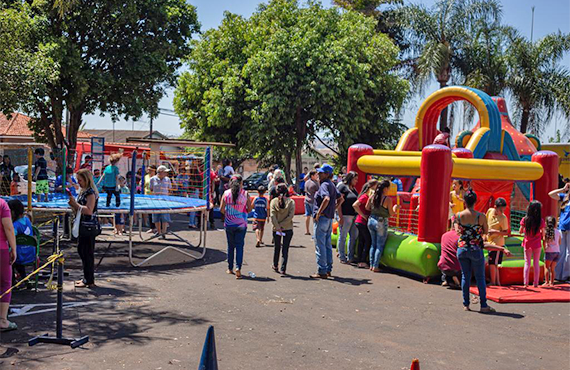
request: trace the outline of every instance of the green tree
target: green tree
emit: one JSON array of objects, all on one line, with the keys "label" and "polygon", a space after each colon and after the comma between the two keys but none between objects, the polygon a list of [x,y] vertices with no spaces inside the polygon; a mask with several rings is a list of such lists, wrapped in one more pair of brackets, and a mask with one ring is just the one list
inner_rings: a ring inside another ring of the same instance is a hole
[{"label": "green tree", "polygon": [[[23,111],[34,117],[31,127],[39,139],[48,143],[53,149],[67,147],[71,154],[76,145],[77,133],[81,125],[83,115],[98,111],[111,114],[112,118],[139,118],[145,111],[156,116],[158,103],[167,87],[174,84],[177,70],[181,64],[180,58],[189,52],[188,42],[199,27],[195,7],[182,0],[92,0],[76,1],[47,0],[43,1],[0,1],[0,44],[4,50],[0,58],[0,80],[2,84],[0,91],[0,106],[4,112]],[[69,113],[68,137],[63,138],[64,109]]]},{"label": "green tree", "polygon": [[[441,88],[446,87],[450,80],[461,80],[460,65],[471,62],[464,58],[473,55],[464,49],[474,47],[470,43],[481,38],[477,36],[481,33],[482,28],[491,30],[500,26],[501,6],[496,0],[439,0],[431,9],[421,5],[410,4],[401,9],[401,20],[407,27],[406,36],[410,41],[411,45],[405,59],[414,67],[415,75],[412,81],[417,91],[422,91],[424,86],[435,78]],[[441,112],[440,123],[440,128],[447,127],[447,107]]]},{"label": "green tree", "polygon": [[541,39],[533,42],[515,32],[510,33],[510,44],[507,51],[508,73],[507,83],[512,99],[516,105],[515,117],[520,120],[520,131],[524,133],[528,131],[536,134],[540,134],[544,130],[545,126],[557,112],[561,113],[566,119],[570,119],[570,69],[560,64],[564,54],[570,50],[570,34],[557,33],[548,35]]},{"label": "green tree", "polygon": [[316,1],[300,7],[296,1],[275,0],[267,4],[262,4],[249,20],[227,12],[219,28],[207,31],[200,39],[193,42],[193,49],[188,58],[189,71],[181,75],[175,95],[174,104],[185,128],[199,139],[233,141],[243,150],[261,161],[269,156],[282,157],[288,174],[294,158],[296,174],[302,172],[301,152],[318,137],[327,137],[335,141],[341,150],[346,150],[347,144],[367,130],[375,133],[365,140],[372,143],[383,140],[385,131],[399,131],[400,125],[394,123],[391,117],[400,107],[407,91],[407,82],[391,71],[397,62],[398,49],[386,36],[375,31],[376,21],[355,12],[340,12],[337,8],[325,9]]}]

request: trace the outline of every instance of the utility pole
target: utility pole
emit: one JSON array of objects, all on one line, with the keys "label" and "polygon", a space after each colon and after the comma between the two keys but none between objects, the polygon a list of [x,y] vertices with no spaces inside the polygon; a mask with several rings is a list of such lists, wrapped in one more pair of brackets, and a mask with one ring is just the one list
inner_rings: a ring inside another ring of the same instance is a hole
[{"label": "utility pole", "polygon": [[535,6],[532,6],[531,9],[532,9],[532,13],[531,28],[531,33],[530,38],[531,44],[533,41],[533,37],[534,21],[534,16]]},{"label": "utility pole", "polygon": [[153,117],[151,117],[150,120],[150,138],[152,138],[153,132]]}]

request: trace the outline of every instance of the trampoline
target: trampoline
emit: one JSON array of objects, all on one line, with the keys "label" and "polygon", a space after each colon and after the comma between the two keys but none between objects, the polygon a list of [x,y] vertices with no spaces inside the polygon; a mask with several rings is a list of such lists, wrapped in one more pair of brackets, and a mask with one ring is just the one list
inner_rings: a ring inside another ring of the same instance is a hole
[{"label": "trampoline", "polygon": [[[128,227],[129,262],[135,267],[139,267],[168,250],[172,250],[195,259],[202,259],[206,252],[206,217],[207,207],[206,200],[186,197],[158,195],[122,194],[120,207],[116,207],[114,196],[112,199],[110,208],[106,206],[106,194],[100,194],[98,204],[98,213],[100,218],[112,214],[128,214],[139,217],[139,243],[148,243],[159,236],[155,235],[145,239],[142,232],[142,214],[181,214],[193,212],[200,213],[201,223],[199,231],[200,232],[198,245],[193,245],[187,240],[181,237],[169,228],[167,234],[173,236],[188,247],[198,250],[198,255],[187,248],[182,249],[174,246],[168,246],[146,258],[141,262],[135,263],[133,259],[133,244],[137,242],[133,241],[133,229],[134,217],[130,217]],[[47,202],[37,202],[33,196],[32,201],[32,212],[62,213],[73,213],[68,204],[68,196],[60,194],[50,194]],[[27,196],[2,197],[6,199],[19,199],[27,207]],[[120,240],[104,240],[104,242],[116,243],[125,242]],[[132,198],[135,204],[130,203]]]}]

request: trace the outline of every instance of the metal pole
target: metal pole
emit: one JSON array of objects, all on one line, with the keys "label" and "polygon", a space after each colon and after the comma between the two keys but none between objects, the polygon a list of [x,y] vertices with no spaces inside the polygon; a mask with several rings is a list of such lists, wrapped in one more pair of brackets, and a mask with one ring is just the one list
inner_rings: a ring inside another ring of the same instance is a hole
[{"label": "metal pole", "polygon": [[153,132],[153,117],[151,117],[150,120],[150,138],[152,138]]},{"label": "metal pole", "polygon": [[59,260],[58,263],[57,292],[57,297],[56,320],[56,336],[58,339],[63,338],[62,331],[62,322],[63,316],[62,318],[63,295],[63,264]]},{"label": "metal pole", "polygon": [[32,148],[28,148],[28,187],[27,196],[28,204],[27,202],[28,213],[31,214],[32,210],[32,179],[33,175],[32,170],[32,161],[33,155]]}]

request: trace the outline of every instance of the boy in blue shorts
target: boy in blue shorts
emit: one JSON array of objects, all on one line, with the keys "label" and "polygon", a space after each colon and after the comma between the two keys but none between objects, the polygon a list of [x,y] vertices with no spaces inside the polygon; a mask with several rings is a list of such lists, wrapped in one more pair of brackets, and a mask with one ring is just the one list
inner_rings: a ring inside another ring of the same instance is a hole
[{"label": "boy in blue shorts", "polygon": [[265,197],[266,188],[263,186],[259,186],[258,191],[258,197],[255,198],[253,206],[254,206],[253,214],[254,220],[253,225],[253,229],[256,235],[257,241],[256,247],[260,248],[263,244],[262,239],[263,239],[264,229],[267,219],[268,215],[268,201]]}]

